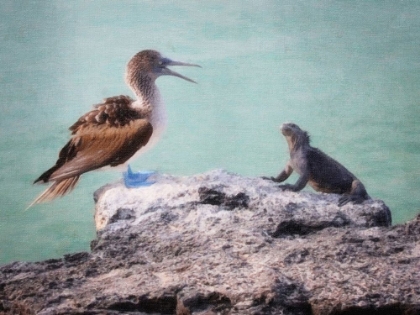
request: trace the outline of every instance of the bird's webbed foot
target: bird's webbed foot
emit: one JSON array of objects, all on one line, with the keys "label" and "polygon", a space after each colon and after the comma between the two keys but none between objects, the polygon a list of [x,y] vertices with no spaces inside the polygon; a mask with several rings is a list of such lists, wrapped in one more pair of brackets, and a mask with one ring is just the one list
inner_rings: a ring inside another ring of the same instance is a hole
[{"label": "bird's webbed foot", "polygon": [[149,186],[155,183],[156,182],[148,180],[150,176],[156,173],[155,171],[150,171],[132,172],[131,167],[128,165],[127,171],[123,173],[124,182],[126,187],[129,188],[135,188],[140,187]]}]

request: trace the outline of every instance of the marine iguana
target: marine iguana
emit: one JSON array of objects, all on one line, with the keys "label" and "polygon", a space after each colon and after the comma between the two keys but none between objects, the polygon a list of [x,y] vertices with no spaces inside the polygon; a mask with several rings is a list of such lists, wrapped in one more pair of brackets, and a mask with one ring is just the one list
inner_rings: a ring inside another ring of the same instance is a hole
[{"label": "marine iguana", "polygon": [[351,201],[356,204],[361,203],[365,200],[370,199],[363,184],[348,170],[341,164],[320,150],[310,145],[310,138],[307,132],[301,129],[295,123],[284,123],[281,127],[281,132],[285,137],[288,144],[290,155],[290,159],[287,163],[283,171],[276,177],[262,177],[277,182],[284,182],[295,170],[300,176],[295,184],[286,184],[278,186],[283,190],[300,191],[308,184],[316,191],[328,193],[344,194],[339,199],[338,205],[341,206]]}]

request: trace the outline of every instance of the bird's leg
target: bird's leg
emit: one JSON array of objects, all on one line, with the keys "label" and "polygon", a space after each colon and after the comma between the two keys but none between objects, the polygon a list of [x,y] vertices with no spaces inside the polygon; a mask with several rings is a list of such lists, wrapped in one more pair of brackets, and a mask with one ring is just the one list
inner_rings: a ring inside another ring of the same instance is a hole
[{"label": "bird's leg", "polygon": [[155,183],[154,181],[148,181],[149,177],[155,173],[154,171],[145,171],[133,173],[131,169],[130,165],[128,165],[127,171],[123,173],[124,182],[126,187],[129,188],[134,188],[138,187],[149,186]]}]

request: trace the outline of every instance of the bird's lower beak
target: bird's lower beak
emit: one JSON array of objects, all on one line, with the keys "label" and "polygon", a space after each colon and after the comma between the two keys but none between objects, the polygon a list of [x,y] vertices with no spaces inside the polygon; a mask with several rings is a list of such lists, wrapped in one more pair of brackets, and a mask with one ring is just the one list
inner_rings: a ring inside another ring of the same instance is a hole
[{"label": "bird's lower beak", "polygon": [[162,68],[161,74],[164,75],[170,75],[178,77],[190,82],[194,83],[198,83],[193,80],[178,73],[170,69],[166,68],[166,66],[185,66],[200,67],[200,68],[202,67],[196,64],[187,63],[175,61],[168,59],[166,59],[165,62],[165,67]]}]

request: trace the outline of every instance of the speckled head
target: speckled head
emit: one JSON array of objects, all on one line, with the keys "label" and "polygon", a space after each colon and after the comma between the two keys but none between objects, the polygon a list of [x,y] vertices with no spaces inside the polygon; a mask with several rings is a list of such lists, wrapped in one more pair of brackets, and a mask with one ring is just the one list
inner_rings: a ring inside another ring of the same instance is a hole
[{"label": "speckled head", "polygon": [[159,76],[164,75],[168,75],[175,76],[181,78],[190,82],[196,83],[196,82],[166,67],[171,66],[189,66],[200,67],[199,65],[175,61],[168,58],[163,57],[158,51],[152,50],[143,50],[138,53],[131,58],[127,65],[126,79],[129,84],[140,79],[144,79],[147,77],[152,80],[156,80]]}]

